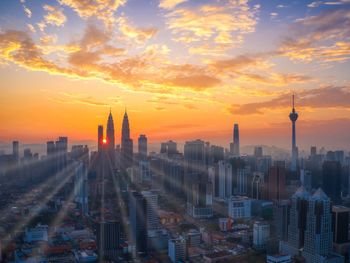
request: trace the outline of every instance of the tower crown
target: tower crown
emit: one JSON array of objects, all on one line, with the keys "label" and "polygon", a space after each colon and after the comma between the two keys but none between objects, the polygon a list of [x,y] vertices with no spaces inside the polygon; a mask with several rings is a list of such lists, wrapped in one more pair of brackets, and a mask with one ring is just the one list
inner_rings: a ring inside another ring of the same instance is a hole
[{"label": "tower crown", "polygon": [[298,117],[298,114],[295,110],[294,95],[293,93],[292,100],[292,111],[289,115],[290,120],[293,122],[297,121]]}]

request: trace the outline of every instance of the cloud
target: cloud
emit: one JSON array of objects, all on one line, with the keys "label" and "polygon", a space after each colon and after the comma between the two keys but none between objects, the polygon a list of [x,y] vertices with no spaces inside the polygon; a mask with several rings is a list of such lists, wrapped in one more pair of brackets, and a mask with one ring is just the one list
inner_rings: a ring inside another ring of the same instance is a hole
[{"label": "cloud", "polygon": [[306,62],[310,62],[315,60],[323,62],[340,61],[348,60],[350,57],[349,43],[348,39],[350,38],[350,10],[346,9],[333,9],[331,10],[327,10],[315,16],[312,16],[296,20],[289,30],[289,36],[283,40],[279,48],[280,55],[289,57],[292,60],[297,60]]},{"label": "cloud", "polygon": [[125,16],[121,16],[118,20],[119,28],[120,32],[129,39],[136,41],[138,43],[143,43],[148,40],[155,36],[158,30],[154,27],[145,28],[141,28],[133,26],[130,22]]},{"label": "cloud", "polygon": [[[248,0],[236,1],[220,0],[214,3],[189,7],[175,8],[168,11],[165,15],[167,22],[166,22],[173,35],[173,40],[187,44],[191,42],[191,52],[198,54],[197,49],[206,50],[203,54],[218,54],[217,49],[218,44],[221,50],[228,50],[240,45],[243,41],[246,34],[254,32],[257,21],[257,16],[258,6],[252,7],[248,6]],[[211,49],[217,50],[211,53]]]},{"label": "cloud", "polygon": [[87,18],[94,17],[98,19],[104,23],[109,28],[113,26],[116,21],[115,16],[114,17],[116,10],[126,3],[126,0],[59,0],[59,4],[68,6],[74,10],[79,16],[85,19]]},{"label": "cloud", "polygon": [[104,102],[99,101],[94,99],[93,97],[79,94],[75,94],[71,93],[61,92],[59,95],[59,97],[56,96],[52,98],[55,101],[60,103],[77,104],[82,104],[84,105],[101,107],[111,106],[111,105]]},{"label": "cloud", "polygon": [[[324,88],[319,88],[307,90],[302,91],[297,93],[297,103],[298,107],[325,108],[350,108],[350,87],[339,87],[329,86]],[[239,114],[243,115],[252,114],[262,114],[266,110],[278,109],[281,108],[290,107],[290,94],[284,94],[272,99],[267,101],[261,102],[257,102],[245,104],[233,104],[227,109],[233,114]]]},{"label": "cloud", "polygon": [[312,8],[316,8],[322,5],[339,5],[346,4],[350,3],[350,1],[348,0],[342,0],[338,1],[314,1],[307,5],[307,7]]},{"label": "cloud", "polygon": [[44,10],[45,10],[48,12],[44,17],[44,21],[46,25],[48,24],[56,26],[63,26],[67,19],[63,12],[63,11],[60,7],[56,6],[51,6],[46,4],[46,5],[43,6]]},{"label": "cloud", "polygon": [[160,0],[159,7],[165,9],[172,9],[178,5],[182,3],[184,3],[188,1],[189,0]]},{"label": "cloud", "polygon": [[31,33],[36,33],[35,27],[31,24],[27,24],[27,27]]},{"label": "cloud", "polygon": [[24,5],[23,4],[24,11],[28,18],[31,18],[32,17],[32,13],[30,9]]}]

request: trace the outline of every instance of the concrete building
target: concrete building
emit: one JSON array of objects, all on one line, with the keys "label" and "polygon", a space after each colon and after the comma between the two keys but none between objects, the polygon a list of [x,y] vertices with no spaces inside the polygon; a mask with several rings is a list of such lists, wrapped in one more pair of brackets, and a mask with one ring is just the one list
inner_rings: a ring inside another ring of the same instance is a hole
[{"label": "concrete building", "polygon": [[228,206],[228,216],[233,219],[246,219],[251,217],[251,201],[252,200],[247,197],[241,196],[233,196],[229,199]]}]

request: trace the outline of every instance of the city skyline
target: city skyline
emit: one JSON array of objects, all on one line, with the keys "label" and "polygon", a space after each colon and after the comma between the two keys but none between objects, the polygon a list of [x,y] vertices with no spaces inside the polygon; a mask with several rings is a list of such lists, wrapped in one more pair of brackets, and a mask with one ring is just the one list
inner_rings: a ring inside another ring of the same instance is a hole
[{"label": "city skyline", "polygon": [[[135,141],[140,134],[147,134],[151,145],[169,138],[182,142],[200,137],[224,146],[230,141],[232,124],[239,123],[241,132],[241,145],[273,145],[290,149],[290,123],[287,118],[290,110],[292,92],[296,93],[296,104],[300,114],[298,122],[298,148],[307,149],[312,145],[324,146],[329,149],[350,148],[349,141],[350,120],[348,116],[350,107],[349,76],[346,70],[349,66],[349,1],[301,1],[288,2],[280,1],[173,1],[169,0],[131,1],[106,1],[87,9],[77,1],[64,0],[51,2],[11,1],[0,2],[1,17],[0,22],[0,75],[2,80],[0,98],[4,110],[0,114],[0,121],[4,124],[0,129],[0,141],[43,142],[64,133],[74,141],[95,139],[95,126],[101,122],[111,106],[115,117],[115,130],[120,130],[124,106],[128,107],[129,116],[133,123],[130,135]],[[202,24],[199,18],[205,15],[207,19]],[[214,17],[219,17],[224,23],[217,23]],[[116,141],[120,141],[120,133],[116,132]]]}]

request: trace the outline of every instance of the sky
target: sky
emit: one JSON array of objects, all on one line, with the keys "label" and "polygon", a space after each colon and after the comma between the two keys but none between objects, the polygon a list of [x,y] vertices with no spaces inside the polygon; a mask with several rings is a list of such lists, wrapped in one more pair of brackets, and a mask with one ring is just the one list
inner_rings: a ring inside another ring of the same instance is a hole
[{"label": "sky", "polygon": [[227,147],[232,139],[233,123],[240,124],[241,145],[263,144],[291,148],[291,125],[289,117],[293,92],[299,118],[297,122],[297,144],[302,150],[314,145],[331,149],[350,149],[350,0],[311,1],[269,0],[254,1],[240,0],[34,0],[0,0],[0,143],[15,140],[28,143],[44,142],[65,134],[72,141],[97,139],[97,124],[106,124],[110,108],[114,118],[117,142],[120,138],[122,117],[126,108],[129,116],[132,136],[135,142],[140,134],[147,134],[150,144],[171,139],[181,142],[199,138]]}]

